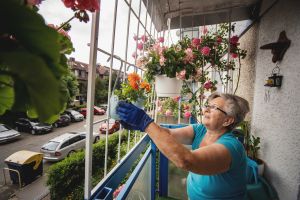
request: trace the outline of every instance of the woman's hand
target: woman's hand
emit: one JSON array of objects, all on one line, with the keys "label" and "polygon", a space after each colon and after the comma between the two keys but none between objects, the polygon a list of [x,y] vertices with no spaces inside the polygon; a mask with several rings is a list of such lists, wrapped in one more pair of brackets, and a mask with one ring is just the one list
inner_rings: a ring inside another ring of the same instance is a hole
[{"label": "woman's hand", "polygon": [[154,120],[147,115],[144,110],[141,109],[137,107],[130,103],[126,103],[125,101],[120,101],[117,108],[117,113],[119,116],[121,120],[121,124],[125,127],[124,128],[131,130],[139,130],[143,132],[144,132],[147,127],[150,123],[154,121]]}]

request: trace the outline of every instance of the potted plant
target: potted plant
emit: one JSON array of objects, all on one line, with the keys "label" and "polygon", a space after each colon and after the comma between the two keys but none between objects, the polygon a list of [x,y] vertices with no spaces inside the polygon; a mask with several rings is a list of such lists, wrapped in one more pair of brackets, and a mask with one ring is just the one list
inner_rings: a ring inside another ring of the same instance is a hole
[{"label": "potted plant", "polygon": [[244,132],[244,146],[248,157],[249,157],[257,163],[258,167],[258,173],[261,177],[263,175],[264,169],[264,161],[262,160],[258,157],[258,152],[260,149],[260,138],[250,134],[250,126],[248,121],[243,121],[240,125],[240,129],[241,127],[243,134]]},{"label": "potted plant", "polygon": [[[213,28],[208,29],[203,27],[201,36],[198,38],[191,38],[185,37],[169,47],[163,46],[163,38],[159,38],[157,41],[151,40],[144,41],[141,36],[141,42],[138,43],[139,55],[135,54],[137,56],[137,65],[145,70],[145,75],[147,80],[151,81],[155,80],[155,88],[159,97],[172,97],[180,95],[179,89],[181,85],[180,79],[186,92],[186,94],[189,93],[194,97],[191,101],[195,101],[193,107],[202,108],[204,101],[196,97],[200,96],[204,96],[204,92],[216,90],[217,81],[210,79],[210,72],[213,71],[218,75],[222,85],[228,84],[231,78],[227,72],[236,68],[237,63],[240,67],[240,60],[246,58],[246,50],[241,49],[239,46],[239,37],[232,33],[232,37],[228,40],[228,33],[230,29],[234,31],[234,24],[230,28],[228,23],[223,24],[219,24],[217,30]],[[179,84],[171,83],[169,86],[166,81],[161,84],[161,81],[165,78],[171,78],[179,80]],[[193,90],[191,88],[190,83],[196,83],[199,89]],[[177,89],[172,96],[171,88],[175,85]],[[165,95],[163,95],[163,89],[165,89]],[[139,37],[135,38],[139,41]]]},{"label": "potted plant", "polygon": [[147,96],[146,95],[151,92],[151,87],[149,83],[146,81],[141,79],[141,77],[136,73],[130,73],[128,76],[128,80],[124,83],[121,84],[121,88],[115,90],[113,95],[112,96],[110,101],[111,107],[110,113],[111,117],[117,120],[119,120],[119,118],[117,114],[116,113],[116,108],[119,101],[125,101],[130,102],[139,107],[142,108],[144,107]]}]

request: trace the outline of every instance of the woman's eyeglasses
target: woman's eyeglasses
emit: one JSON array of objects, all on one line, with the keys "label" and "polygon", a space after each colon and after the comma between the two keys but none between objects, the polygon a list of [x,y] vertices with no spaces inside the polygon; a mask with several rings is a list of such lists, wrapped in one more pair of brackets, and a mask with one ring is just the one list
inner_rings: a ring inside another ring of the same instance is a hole
[{"label": "woman's eyeglasses", "polygon": [[218,110],[226,115],[228,115],[227,112],[226,112],[215,105],[213,105],[205,104],[203,107],[203,108],[211,110]]}]

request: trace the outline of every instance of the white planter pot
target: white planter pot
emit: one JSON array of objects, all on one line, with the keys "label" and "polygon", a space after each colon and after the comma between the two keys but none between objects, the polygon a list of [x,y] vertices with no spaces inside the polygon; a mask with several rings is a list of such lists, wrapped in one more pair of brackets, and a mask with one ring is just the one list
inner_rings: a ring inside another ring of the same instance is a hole
[{"label": "white planter pot", "polygon": [[175,78],[170,78],[163,75],[160,75],[155,77],[155,89],[158,97],[175,97],[180,95],[180,93],[182,86],[182,81]]},{"label": "white planter pot", "polygon": [[263,176],[264,172],[264,163],[260,164],[258,164],[258,175]]}]

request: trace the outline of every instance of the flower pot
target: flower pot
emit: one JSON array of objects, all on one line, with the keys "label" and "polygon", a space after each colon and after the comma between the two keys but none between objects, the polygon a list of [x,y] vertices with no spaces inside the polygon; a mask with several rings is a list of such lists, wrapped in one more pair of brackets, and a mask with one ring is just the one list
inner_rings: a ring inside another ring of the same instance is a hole
[{"label": "flower pot", "polygon": [[182,81],[175,78],[171,78],[167,77],[164,75],[159,75],[155,77],[155,89],[158,97],[172,97],[179,96],[182,86]]},{"label": "flower pot", "polygon": [[[120,118],[116,111],[116,109],[118,105],[119,101],[119,97],[118,96],[113,94],[110,99],[110,117],[116,120],[120,120]],[[139,98],[141,99],[139,99],[135,102],[131,103],[134,105],[142,109],[144,108],[144,105],[145,99]]]},{"label": "flower pot", "polygon": [[119,100],[118,96],[117,96],[113,94],[110,99],[110,117],[116,120],[120,120],[118,113],[117,115],[116,109],[118,105]]},{"label": "flower pot", "polygon": [[258,159],[256,160],[258,167],[258,175],[263,176],[264,170],[264,161],[260,159]]}]

